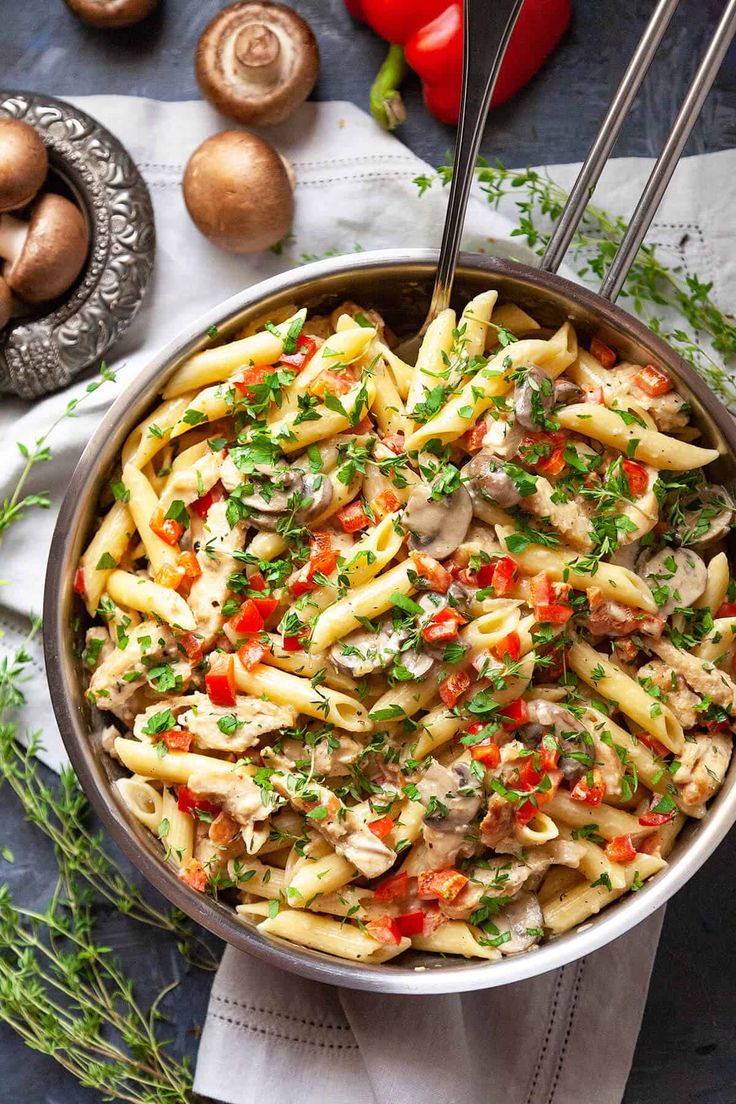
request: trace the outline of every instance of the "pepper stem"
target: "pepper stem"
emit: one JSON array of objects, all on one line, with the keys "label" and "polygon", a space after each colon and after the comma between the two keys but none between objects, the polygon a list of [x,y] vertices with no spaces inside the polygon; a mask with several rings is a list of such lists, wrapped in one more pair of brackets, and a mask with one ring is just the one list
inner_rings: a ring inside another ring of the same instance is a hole
[{"label": "pepper stem", "polygon": [[408,70],[403,48],[392,43],[371,87],[369,101],[371,114],[381,126],[390,131],[400,125],[406,119],[406,111],[398,89]]}]

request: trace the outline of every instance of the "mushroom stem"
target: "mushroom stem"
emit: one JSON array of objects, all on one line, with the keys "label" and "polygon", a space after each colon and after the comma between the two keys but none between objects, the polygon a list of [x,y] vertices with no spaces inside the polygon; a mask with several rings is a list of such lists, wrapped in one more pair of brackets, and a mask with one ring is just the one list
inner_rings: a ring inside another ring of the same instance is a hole
[{"label": "mushroom stem", "polygon": [[28,223],[5,214],[0,216],[0,256],[12,265],[23,250],[27,236],[29,227]]},{"label": "mushroom stem", "polygon": [[281,75],[282,66],[281,47],[278,36],[264,23],[254,22],[245,25],[235,37],[233,44],[233,66],[246,77],[252,84],[266,87],[277,83]]}]

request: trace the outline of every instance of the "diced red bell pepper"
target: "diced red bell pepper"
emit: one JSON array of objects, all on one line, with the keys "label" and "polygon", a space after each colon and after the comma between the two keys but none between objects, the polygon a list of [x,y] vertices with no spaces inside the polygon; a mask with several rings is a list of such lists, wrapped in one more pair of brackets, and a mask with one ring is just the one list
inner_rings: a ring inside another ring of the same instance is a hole
[{"label": "diced red bell pepper", "polygon": [[264,627],[264,621],[253,599],[247,598],[242,604],[240,610],[230,619],[229,623],[235,632],[241,634],[256,633],[261,631]]},{"label": "diced red bell pepper", "polygon": [[477,582],[480,587],[493,587],[495,596],[500,597],[508,596],[512,592],[515,582],[518,577],[518,570],[516,562],[509,556],[504,556],[490,563],[483,563],[476,573]]},{"label": "diced red bell pepper", "polygon": [[429,643],[451,640],[457,638],[459,627],[467,623],[467,619],[454,608],[448,606],[434,613],[429,623],[421,631],[422,638]]},{"label": "diced red bell pepper", "polygon": [[736,617],[736,603],[725,602],[720,605],[715,614],[716,618],[725,618]]},{"label": "diced red bell pepper", "polygon": [[468,672],[460,671],[462,672],[456,672],[440,683],[438,692],[441,699],[447,708],[453,708],[461,696],[469,687],[471,681]]},{"label": "diced red bell pepper", "polygon": [[439,593],[446,593],[452,583],[452,575],[440,562],[428,554],[412,550],[409,555],[415,566],[418,575],[427,582],[430,590]]},{"label": "diced red bell pepper", "polygon": [[336,515],[336,519],[346,533],[352,533],[367,528],[370,524],[370,519],[366,513],[362,504],[358,499],[339,510]]},{"label": "diced red bell pepper", "polygon": [[200,517],[205,517],[213,503],[221,500],[224,496],[224,490],[221,484],[218,482],[207,492],[192,502],[189,508]]},{"label": "diced red bell pepper", "polygon": [[239,648],[237,654],[242,666],[248,671],[253,670],[263,659],[270,651],[269,646],[262,641],[254,638],[248,641]]},{"label": "diced red bell pepper", "polygon": [[326,369],[309,385],[308,392],[322,399],[327,392],[336,397],[342,396],[351,390],[355,383],[355,379],[347,373],[334,373]]},{"label": "diced red bell pepper", "polygon": [[278,598],[271,596],[266,596],[262,597],[252,597],[251,600],[264,622],[273,614],[278,605]]},{"label": "diced red bell pepper", "polygon": [[482,448],[483,440],[488,432],[488,423],[484,420],[480,420],[465,433],[463,443],[468,452],[476,452]]},{"label": "diced red bell pepper", "polygon": [[495,653],[499,660],[505,661],[507,657],[513,662],[517,661],[520,657],[521,653],[521,641],[518,633],[513,631],[496,643],[494,647]]},{"label": "diced red bell pepper", "polygon": [[178,872],[179,879],[198,892],[204,892],[207,884],[207,875],[200,861],[193,857],[186,865],[181,867]]},{"label": "diced red bell pepper", "polygon": [[589,781],[587,773],[580,778],[570,792],[571,799],[595,807],[600,805],[606,793],[606,785],[598,768],[593,768],[590,773],[593,781]]},{"label": "diced red bell pepper", "polygon": [[637,498],[646,492],[649,484],[649,479],[645,468],[641,465],[628,459],[623,459],[622,465],[627,478],[630,493]]},{"label": "diced red bell pepper", "polygon": [[675,811],[673,810],[667,813],[660,813],[652,811],[646,813],[639,817],[639,825],[646,827],[660,827],[672,821],[675,815]]},{"label": "diced red bell pepper", "polygon": [[536,788],[541,781],[544,773],[541,769],[537,770],[534,765],[534,757],[530,755],[523,760],[522,764],[518,769],[518,784],[520,789],[529,791]]},{"label": "diced red bell pepper", "polygon": [[201,576],[202,572],[199,562],[194,552],[187,551],[180,554],[177,558],[177,566],[182,568],[186,577],[193,580]]},{"label": "diced red bell pepper", "polygon": [[154,581],[159,585],[167,588],[176,590],[181,584],[186,574],[184,568],[177,565],[164,563],[154,576]]},{"label": "diced red bell pepper", "polygon": [[365,926],[367,932],[373,939],[382,944],[387,945],[397,945],[401,943],[401,932],[395,919],[389,916],[385,916],[378,919],[368,921]]},{"label": "diced red bell pepper", "polygon": [[397,511],[401,508],[401,501],[393,491],[389,490],[385,490],[376,496],[371,502],[371,510],[378,521],[382,520],[387,516]]},{"label": "diced red bell pepper", "polygon": [[304,650],[305,646],[309,639],[310,635],[309,628],[305,626],[295,635],[283,635],[283,650],[291,652]]},{"label": "diced red bell pepper", "polygon": [[468,883],[468,878],[454,868],[448,868],[440,870],[427,871],[419,873],[417,883],[417,893],[419,898],[423,900],[441,899],[448,902],[455,899]]},{"label": "diced red bell pepper", "polygon": [[402,914],[396,917],[396,924],[401,935],[410,938],[414,936],[423,934],[425,917],[425,913],[421,909]]},{"label": "diced red bell pepper", "polygon": [[527,704],[521,697],[504,706],[499,712],[502,721],[503,727],[507,729],[521,726],[527,723],[529,716]]},{"label": "diced red bell pepper", "polygon": [[384,816],[376,820],[369,822],[368,826],[370,830],[378,839],[383,840],[392,832],[395,827],[395,822],[390,816]]},{"label": "diced red bell pepper", "polygon": [[293,353],[283,353],[280,359],[281,363],[289,367],[298,372],[302,370],[317,350],[318,346],[316,340],[309,336],[304,334],[300,334],[296,342],[296,351]]},{"label": "diced red bell pepper", "polygon": [[636,857],[637,851],[633,844],[631,836],[627,834],[615,837],[608,842],[605,847],[605,855],[611,862],[624,863],[630,862]]},{"label": "diced red bell pepper", "polygon": [[541,766],[543,771],[550,771],[557,768],[560,754],[558,748],[549,748],[542,746],[539,751]]},{"label": "diced red bell pepper", "polygon": [[217,706],[231,707],[236,705],[236,689],[234,659],[233,654],[217,653],[210,658],[210,666],[205,678],[205,682],[207,693],[212,703]]},{"label": "diced red bell pepper", "polygon": [[241,378],[232,381],[239,392],[248,399],[253,400],[255,397],[252,387],[263,384],[265,379],[266,373],[273,370],[272,366],[249,366],[244,368]]},{"label": "diced red bell pepper", "polygon": [[594,357],[601,363],[603,367],[610,369],[616,364],[617,356],[614,350],[600,339],[595,337],[591,340],[590,347],[590,354]]},{"label": "diced red bell pepper", "polygon": [[249,576],[247,581],[248,583],[248,589],[263,592],[268,589],[268,584],[263,576],[260,572],[256,572]]},{"label": "diced red bell pepper", "polygon": [[552,581],[545,571],[531,577],[529,584],[529,597],[537,622],[557,625],[564,624],[573,615],[570,607],[559,600],[561,592],[552,585]]},{"label": "diced red bell pepper", "polygon": [[79,566],[75,574],[73,589],[75,593],[82,597],[86,597],[86,588],[84,570],[83,566]]},{"label": "diced red bell pepper", "polygon": [[669,749],[654,736],[647,732],[642,731],[637,734],[637,740],[647,747],[659,758],[664,758],[670,754]]},{"label": "diced red bell pepper", "polygon": [[492,769],[499,765],[501,758],[499,745],[490,740],[472,746],[470,750],[471,755],[471,759],[481,762],[485,766]]},{"label": "diced red bell pepper", "polygon": [[180,811],[187,813],[191,815],[196,815],[196,810],[200,810],[205,813],[210,815],[215,816],[220,812],[220,806],[201,798],[196,797],[194,793],[185,785],[180,785],[178,789],[177,806]]},{"label": "diced red bell pepper", "polygon": [[[561,473],[567,463],[564,456],[567,440],[566,435],[560,431],[551,432],[530,432],[524,436],[519,447],[519,454],[523,460],[543,475],[555,476]],[[547,445],[549,450],[543,455],[536,458],[536,450],[540,444]]]},{"label": "diced red bell pepper", "polygon": [[151,518],[149,524],[153,532],[162,540],[166,543],[172,546],[176,546],[183,535],[184,529],[183,524],[172,518],[165,518],[163,510],[159,509],[154,512]]},{"label": "diced red bell pepper", "polygon": [[405,436],[403,432],[399,432],[391,435],[388,435],[382,439],[382,443],[396,455],[399,455],[405,451]]},{"label": "diced red bell pepper", "polygon": [[190,662],[195,666],[201,662],[203,657],[201,642],[193,633],[187,632],[181,636],[181,643]]},{"label": "diced red bell pepper", "polygon": [[514,811],[515,821],[519,827],[525,827],[534,817],[538,811],[538,805],[530,799],[526,799]]},{"label": "diced red bell pepper", "polygon": [[409,891],[408,876],[407,872],[403,871],[383,879],[376,887],[374,891],[375,899],[388,901],[407,896]]},{"label": "diced red bell pepper", "polygon": [[331,545],[331,537],[328,531],[314,531],[310,547],[309,562],[314,573],[330,574],[336,569],[336,555]]},{"label": "diced red bell pepper", "polygon": [[652,364],[648,364],[639,370],[633,377],[633,383],[650,397],[658,397],[671,391],[673,387],[672,381],[668,375]]},{"label": "diced red bell pepper", "polygon": [[161,733],[160,739],[165,745],[168,751],[181,751],[188,752],[190,748],[193,738],[191,733],[187,730],[171,729]]}]

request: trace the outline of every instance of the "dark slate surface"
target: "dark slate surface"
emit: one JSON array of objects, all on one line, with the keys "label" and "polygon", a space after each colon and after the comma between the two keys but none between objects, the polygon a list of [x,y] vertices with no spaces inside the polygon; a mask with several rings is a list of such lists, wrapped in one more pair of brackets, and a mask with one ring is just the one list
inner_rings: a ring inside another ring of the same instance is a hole
[{"label": "dark slate surface", "polygon": [[[669,907],[641,1034],[623,1104],[736,1104],[736,1042],[733,1025],[736,1008],[736,957],[732,951],[736,917],[732,871],[736,850],[732,835]],[[101,33],[82,26],[59,0],[0,0],[0,85],[57,94],[130,93],[165,99],[197,97],[191,59],[198,34],[220,5],[209,0],[162,0],[160,12],[136,29]],[[486,133],[484,153],[513,165],[581,159],[622,68],[654,4],[644,0],[575,0],[575,23],[553,62],[514,102],[495,113]],[[713,0],[685,0],[619,145],[618,154],[651,155],[658,151],[721,4]],[[183,984],[165,1002],[177,1046],[193,1056],[206,1005],[210,976],[184,972],[171,943],[114,915],[103,916],[102,935],[125,958],[143,998],[179,975]],[[312,22],[322,48],[323,72],[316,96],[365,103],[369,82],[382,57],[382,47],[366,29],[350,22],[340,0],[296,0],[294,6]],[[13,1104],[100,1104],[99,1094],[81,1088],[49,1059],[29,1051],[7,1028],[0,1027],[0,1100]],[[23,823],[12,794],[0,795],[0,840],[11,847],[17,862],[2,869],[20,903],[41,907],[54,879],[53,857],[38,832]],[[730,148],[736,135],[736,59],[728,59],[691,142],[691,153]],[[400,134],[406,143],[429,162],[439,163],[452,143],[452,132],[426,116],[415,83],[406,96],[410,119]],[[592,1050],[589,1079],[591,1102],[595,1099],[596,1059]]]}]

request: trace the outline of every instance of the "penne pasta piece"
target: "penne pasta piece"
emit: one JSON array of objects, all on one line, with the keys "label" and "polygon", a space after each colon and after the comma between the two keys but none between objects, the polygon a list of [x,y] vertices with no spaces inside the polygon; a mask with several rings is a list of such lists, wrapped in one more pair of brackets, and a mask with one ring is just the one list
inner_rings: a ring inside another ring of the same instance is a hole
[{"label": "penne pasta piece", "polygon": [[113,601],[122,606],[137,610],[142,613],[152,614],[174,627],[187,631],[193,631],[196,627],[196,621],[190,608],[185,601],[176,591],[158,584],[140,576],[117,569],[112,571],[107,581],[107,591]]},{"label": "penne pasta piece", "polygon": [[156,410],[134,429],[124,444],[122,452],[122,466],[129,464],[141,469],[166,446],[171,437],[173,429],[177,426],[194,396],[191,394],[164,401]]},{"label": "penne pasta piece", "polygon": [[437,928],[431,934],[412,937],[411,946],[417,950],[456,955],[468,958],[476,957],[493,961],[501,958],[501,952],[495,947],[483,945],[479,940],[487,937],[463,921],[455,920],[448,920]]},{"label": "penne pasta piece", "polygon": [[414,562],[408,559],[357,588],[342,599],[334,603],[320,614],[312,632],[311,645],[313,651],[322,652],[338,638],[342,638],[359,626],[362,618],[375,618],[392,607],[392,595],[397,593],[407,596],[414,592],[415,585],[410,576],[416,577]]},{"label": "penne pasta piece", "polygon": [[419,350],[412,380],[406,402],[407,413],[410,419],[415,408],[437,384],[441,383],[453,349],[456,318],[454,311],[448,308],[441,311],[431,322],[425,333]]},{"label": "penne pasta piece", "polygon": [[240,690],[258,697],[264,696],[271,702],[293,706],[298,712],[332,724],[349,732],[367,732],[373,728],[366,709],[354,698],[325,686],[313,687],[308,680],[278,669],[260,664],[252,671],[247,671],[236,657],[235,664],[235,677],[237,686]]},{"label": "penne pasta piece", "polygon": [[145,779],[135,775],[118,779],[113,783],[125,805],[137,820],[152,832],[157,834],[163,818],[163,795],[152,783]]},{"label": "penne pasta piece", "polygon": [[718,552],[710,561],[707,566],[707,579],[705,591],[693,604],[695,608],[708,608],[715,617],[717,611],[726,599],[727,595],[730,576],[728,558],[724,552]]},{"label": "penne pasta piece", "polygon": [[164,845],[169,859],[176,867],[186,866],[193,856],[195,835],[194,819],[190,814],[178,808],[178,797],[170,787],[164,787],[162,797],[162,820],[156,830]]},{"label": "penne pasta piece", "polygon": [[358,872],[348,860],[331,850],[328,854],[313,859],[306,857],[299,862],[285,887],[289,906],[295,908],[307,907],[317,895],[332,893],[348,884],[358,876]]},{"label": "penne pasta piece", "polygon": [[129,510],[143,545],[154,575],[166,565],[175,566],[180,551],[178,545],[172,545],[163,540],[151,527],[153,517],[159,509],[159,499],[144,473],[131,464],[127,464],[123,470],[122,480],[129,493]]},{"label": "penne pasta piece", "polygon": [[657,873],[666,865],[662,859],[641,853],[624,867],[626,880],[625,887],[607,889],[604,884],[593,887],[586,883],[573,886],[558,898],[547,902],[543,907],[544,922],[546,929],[555,934],[559,934],[581,924],[590,917],[598,913],[604,906],[620,897],[628,889],[632,887],[636,876],[641,882]]},{"label": "penne pasta piece", "polygon": [[134,522],[126,503],[118,501],[108,511],[82,557],[80,563],[83,587],[83,600],[90,616],[94,615],[111,573],[124,557],[134,532]]},{"label": "penne pasta piece", "polygon": [[608,840],[624,835],[641,834],[641,828],[636,816],[604,803],[594,807],[582,801],[575,801],[565,791],[559,790],[545,805],[544,809],[553,819],[573,828],[589,827],[593,824],[597,833]]},{"label": "penne pasta piece", "polygon": [[[222,382],[243,368],[250,366],[267,366],[277,363],[283,353],[283,341],[281,337],[265,330],[244,338],[198,352],[183,363],[166,384],[162,393],[166,400],[193,390],[199,390],[212,384]],[[304,317],[306,311],[298,313]]]},{"label": "penne pasta piece", "polygon": [[262,933],[287,939],[301,945],[346,959],[371,963],[384,962],[408,949],[412,942],[404,937],[398,945],[386,945],[378,942],[350,922],[341,922],[303,911],[281,909],[275,917],[270,917],[258,925],[258,930]]},{"label": "penne pasta piece", "polygon": [[611,410],[600,404],[582,403],[563,408],[555,413],[555,417],[562,428],[581,433],[622,452],[632,459],[645,462],[659,469],[679,471],[687,471],[700,468],[718,459],[718,450],[704,448],[678,440],[671,436],[643,427],[625,411]]},{"label": "penne pasta piece", "polygon": [[114,743],[115,752],[124,765],[134,773],[145,778],[157,779],[167,784],[186,785],[191,774],[197,771],[212,771],[214,766],[237,776],[252,776],[255,772],[255,768],[244,765],[239,766],[198,753],[186,752],[167,752],[160,754],[154,745],[123,737],[116,737]]},{"label": "penne pasta piece", "polygon": [[[494,290],[489,290],[481,293],[469,301],[463,310],[458,326],[463,353],[469,364],[475,358],[483,355],[490,327],[490,323],[499,294]],[[503,325],[494,319],[494,326]]]}]

